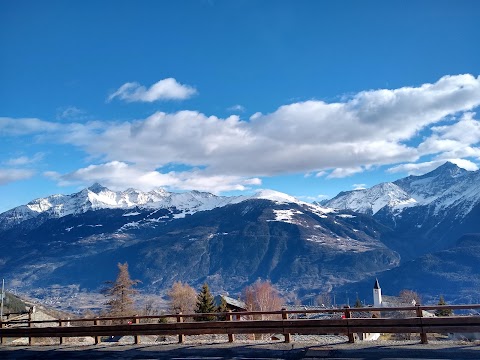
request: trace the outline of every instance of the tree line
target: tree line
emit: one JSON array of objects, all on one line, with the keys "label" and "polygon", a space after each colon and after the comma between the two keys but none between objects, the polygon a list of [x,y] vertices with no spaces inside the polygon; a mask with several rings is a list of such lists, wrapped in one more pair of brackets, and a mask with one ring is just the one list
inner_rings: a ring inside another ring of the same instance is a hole
[{"label": "tree line", "polygon": [[[216,313],[224,313],[228,311],[226,302],[223,297],[217,305],[213,296],[207,283],[204,284],[198,293],[195,289],[186,283],[177,280],[167,292],[168,302],[168,310],[172,313],[194,314],[195,313],[201,314]],[[102,292],[108,298],[105,303],[106,307],[105,316],[132,316],[139,313],[134,301],[133,296],[139,293],[134,287],[141,281],[131,279],[128,268],[128,263],[118,263],[118,274],[115,281],[108,281],[105,288]],[[240,300],[245,303],[245,310],[250,311],[267,311],[280,310],[284,302],[277,289],[268,281],[261,281],[259,280],[243,290]],[[202,321],[209,321],[214,320],[218,317],[214,315],[200,315],[194,317],[195,320]]]},{"label": "tree line", "polygon": [[[177,280],[167,292],[168,302],[168,310],[172,313],[192,314],[224,313],[228,311],[226,302],[222,296],[219,304],[216,303],[207,283],[203,284],[199,292],[186,283]],[[128,268],[128,263],[118,263],[118,274],[115,281],[108,281],[103,293],[108,299],[105,303],[106,307],[105,316],[130,316],[140,314],[132,297],[139,292],[133,288],[141,282],[131,279]],[[239,300],[244,302],[246,311],[271,311],[280,310],[285,303],[278,290],[268,281],[258,280],[253,284],[244,288]],[[413,305],[421,303],[421,298],[419,294],[411,290],[402,290],[398,297],[402,302]],[[318,304],[327,307],[331,305],[330,294],[322,293],[316,299]],[[214,315],[200,315],[193,318],[199,321],[207,321],[214,320],[218,317]],[[447,309],[436,310],[435,316],[452,316],[452,311]],[[153,314],[152,303],[147,303],[144,311],[145,315]],[[366,306],[359,300],[358,295],[354,307],[361,307]],[[446,305],[445,299],[441,295],[438,305]],[[263,315],[264,320],[272,317]]]}]

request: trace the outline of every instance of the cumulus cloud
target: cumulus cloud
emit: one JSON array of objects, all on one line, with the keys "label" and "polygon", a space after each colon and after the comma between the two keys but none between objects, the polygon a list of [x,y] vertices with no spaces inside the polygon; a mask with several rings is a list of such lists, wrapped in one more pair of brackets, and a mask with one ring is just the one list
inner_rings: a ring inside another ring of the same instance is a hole
[{"label": "cumulus cloud", "polygon": [[18,169],[1,169],[0,167],[0,185],[4,185],[8,183],[20,180],[27,179],[33,176],[34,172],[30,170]]},{"label": "cumulus cloud", "polygon": [[178,83],[175,78],[167,78],[157,82],[148,88],[136,82],[128,82],[124,84],[117,90],[108,97],[108,101],[111,101],[116,98],[130,102],[152,102],[160,100],[183,100],[189,98],[197,93],[196,89],[190,86]]},{"label": "cumulus cloud", "polygon": [[[468,75],[444,76],[436,82],[415,87],[363,91],[339,102],[307,101],[282,106],[268,114],[256,113],[246,120],[235,114],[226,118],[211,116],[195,111],[181,111],[174,113],[157,112],[144,119],[122,122],[97,122],[64,124],[57,136],[62,142],[78,146],[100,162],[108,164],[128,164],[128,171],[147,169],[136,175],[144,179],[159,177],[156,181],[185,187],[197,185],[206,187],[203,181],[222,182],[228,190],[246,179],[292,173],[308,173],[335,178],[349,176],[364,171],[372,166],[423,163],[422,159],[428,156],[439,164],[448,159],[458,160],[479,155],[478,142],[478,121],[474,119],[473,109],[480,105],[480,77]],[[154,171],[169,164],[181,164],[203,169],[170,175]],[[36,128],[25,120],[15,126],[9,121],[3,125],[0,118],[0,131],[20,132]],[[117,91],[112,97],[132,96],[138,100],[151,90],[129,85],[127,91]],[[115,179],[115,175],[106,173],[105,178]],[[80,176],[80,172],[70,174],[71,177]],[[90,168],[85,174],[94,172],[95,168]],[[194,183],[194,178],[201,179],[199,184]],[[389,170],[394,172],[401,167],[394,167]]]},{"label": "cumulus cloud", "polygon": [[119,160],[136,163],[141,162],[159,166],[172,162],[184,163],[194,166],[206,166],[213,172],[232,175],[253,176],[267,176],[285,173],[319,171],[333,169],[330,177],[346,176],[361,171],[360,166],[378,165],[416,161],[424,154],[414,147],[406,145],[407,141],[418,135],[419,131],[440,122],[447,116],[472,109],[480,104],[480,79],[469,75],[445,76],[435,83],[390,90],[375,90],[360,92],[345,102],[327,103],[320,101],[309,101],[282,106],[272,113],[266,115],[258,113],[246,121],[234,116],[223,119],[193,111],[182,111],[171,114],[158,112],[144,120],[114,125],[99,134],[88,135],[78,144],[94,154],[104,154],[107,161]]},{"label": "cumulus cloud", "polygon": [[257,178],[245,178],[234,176],[210,175],[200,170],[194,170],[190,171],[161,173],[157,171],[148,171],[126,163],[117,161],[113,161],[108,163],[96,165],[92,165],[67,174],[61,174],[50,171],[43,174],[56,181],[62,186],[67,186],[77,184],[87,185],[95,182],[99,182],[112,189],[124,189],[132,186],[136,188],[147,190],[157,187],[161,187],[176,190],[188,190],[193,189],[215,193],[227,191],[238,190],[242,191],[247,189],[251,186],[261,185],[261,180]]}]

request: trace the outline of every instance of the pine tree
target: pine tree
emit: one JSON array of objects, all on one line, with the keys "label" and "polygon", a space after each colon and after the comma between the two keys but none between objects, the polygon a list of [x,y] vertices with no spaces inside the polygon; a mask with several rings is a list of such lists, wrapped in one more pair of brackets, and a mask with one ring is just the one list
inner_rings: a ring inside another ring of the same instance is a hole
[{"label": "pine tree", "polygon": [[[453,314],[452,310],[450,309],[440,309],[435,311],[435,315],[438,316],[452,316]],[[447,305],[444,299],[443,295],[440,295],[438,305]]]},{"label": "pine tree", "polygon": [[[197,294],[197,302],[196,306],[195,313],[212,313],[216,311],[216,308],[214,302],[214,298],[209,289],[208,284],[205,283],[202,287],[201,291]],[[208,316],[197,316],[195,319],[198,321],[211,321],[216,318],[212,315]]]},{"label": "pine tree", "polygon": [[[226,313],[228,312],[228,308],[227,303],[223,297],[221,297],[221,301],[219,306],[218,306],[216,311],[220,313]],[[224,316],[219,316],[218,319],[220,321],[225,321],[227,317],[226,315]]]},{"label": "pine tree", "polygon": [[134,302],[132,296],[139,292],[132,287],[136,285],[141,281],[131,279],[128,269],[128,263],[123,263],[125,264],[118,263],[119,272],[115,282],[108,281],[109,286],[103,291],[104,295],[111,298],[104,303],[108,306],[107,314],[110,316],[129,316],[135,314]]},{"label": "pine tree", "polygon": [[357,308],[361,308],[363,306],[361,300],[357,297],[354,307]]}]

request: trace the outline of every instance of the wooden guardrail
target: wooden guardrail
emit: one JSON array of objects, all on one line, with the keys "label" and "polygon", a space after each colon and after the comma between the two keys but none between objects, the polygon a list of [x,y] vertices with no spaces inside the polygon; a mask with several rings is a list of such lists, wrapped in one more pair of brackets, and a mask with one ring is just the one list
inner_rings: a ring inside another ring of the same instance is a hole
[{"label": "wooden guardrail", "polygon": [[[389,308],[356,308],[309,310],[286,310],[276,311],[197,314],[175,314],[148,316],[91,318],[56,320],[4,322],[0,324],[0,339],[9,338],[28,337],[30,345],[33,337],[58,337],[63,344],[63,338],[91,336],[98,345],[102,336],[120,336],[133,335],[135,343],[139,343],[139,335],[177,335],[181,343],[186,335],[219,334],[227,334],[232,343],[235,334],[258,334],[281,333],[285,335],[285,342],[291,342],[290,334],[347,334],[350,342],[354,342],[356,333],[420,333],[422,344],[427,342],[426,333],[451,333],[480,332],[480,316],[422,317],[423,310],[435,310],[448,309],[453,310],[480,309],[480,305],[420,306]],[[410,311],[417,316],[402,318],[372,318],[372,314],[394,313],[400,311]],[[293,319],[292,316],[304,316],[316,314],[338,314],[336,319]],[[199,316],[221,316],[225,321],[193,321],[193,319]],[[368,314],[369,317],[355,317],[355,313]],[[47,327],[35,327],[37,324],[55,324]],[[159,322],[161,319],[169,319],[176,322]],[[106,323],[111,321],[124,323],[114,325]],[[157,323],[142,323],[142,322],[155,320]],[[233,321],[234,317],[244,320]],[[270,319],[262,320],[267,315]],[[20,323],[24,327],[17,327]]]}]

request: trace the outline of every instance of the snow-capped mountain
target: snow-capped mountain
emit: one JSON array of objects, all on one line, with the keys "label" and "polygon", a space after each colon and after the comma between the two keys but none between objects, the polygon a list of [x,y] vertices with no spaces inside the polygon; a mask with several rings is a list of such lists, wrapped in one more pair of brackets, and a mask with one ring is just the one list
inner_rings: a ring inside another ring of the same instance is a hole
[{"label": "snow-capped mountain", "polygon": [[396,244],[396,250],[414,254],[418,251],[425,252],[442,249],[453,244],[458,238],[467,233],[480,232],[480,171],[468,171],[448,162],[429,173],[419,176],[411,176],[389,183],[383,183],[368,189],[343,192],[323,204],[332,208],[353,211],[372,215],[377,220],[393,229],[402,240]]},{"label": "snow-capped mountain", "polygon": [[[116,263],[128,261],[133,277],[141,280],[144,292],[163,293],[177,280],[197,286],[207,281],[214,291],[233,291],[236,296],[244,287],[259,279],[268,279],[284,292],[293,291],[302,296],[312,293],[313,289],[328,288],[357,280],[398,265],[400,256],[384,244],[382,237],[384,227],[367,216],[340,212],[300,201],[289,195],[270,190],[264,190],[250,196],[234,197],[219,197],[211,194],[195,192],[175,194],[165,192],[143,193],[133,190],[118,193],[97,185],[69,196],[65,195],[37,200],[20,208],[40,214],[6,230],[0,230],[0,270],[13,286],[39,298],[51,298],[52,291],[95,291],[107,280],[115,276]],[[73,302],[72,308],[79,305]]]},{"label": "snow-capped mountain", "polygon": [[[133,189],[114,191],[97,184],[71,195],[54,195],[34,201],[0,214],[0,270],[15,287],[39,298],[51,298],[52,292],[70,290],[77,294],[86,291],[96,291],[104,281],[114,278],[117,263],[128,261],[133,277],[143,282],[142,291],[162,294],[177,280],[197,286],[207,281],[214,291],[230,291],[236,296],[243,287],[259,279],[268,279],[285,293],[295,293],[305,298],[365,279],[424,255],[450,248],[466,233],[480,233],[480,173],[462,170],[452,164],[446,164],[423,176],[412,176],[390,183],[380,184],[369,189],[342,193],[323,206],[303,202],[289,195],[270,190],[263,190],[251,196],[224,197],[197,191],[171,193],[161,189],[145,192]],[[451,262],[462,264],[461,256],[470,250],[462,248],[462,252],[453,250]],[[79,307],[73,300],[71,308]],[[398,279],[402,284],[409,279]]]},{"label": "snow-capped mountain", "polygon": [[17,207],[0,214],[0,229],[4,230],[15,226],[27,220],[39,218],[43,221],[52,218],[60,218],[68,215],[77,214],[103,209],[131,209],[136,208],[157,210],[162,209],[171,209],[177,218],[200,211],[211,210],[215,208],[251,199],[264,199],[282,203],[288,202],[306,204],[291,196],[283,193],[271,190],[262,190],[251,196],[234,196],[230,197],[220,196],[205,192],[193,191],[178,193],[168,192],[162,189],[156,189],[146,192],[130,188],[124,191],[113,191],[97,183],[91,186],[71,195],[52,195],[45,198],[36,199],[26,204]]},{"label": "snow-capped mountain", "polygon": [[357,212],[373,215],[383,208],[387,207],[397,211],[409,206],[414,206],[418,202],[413,198],[407,192],[397,185],[390,182],[389,182],[376,185],[371,188],[362,190],[357,190],[341,193],[331,200],[325,203],[328,206],[336,209],[347,210],[351,210]]},{"label": "snow-capped mountain", "polygon": [[462,169],[454,164],[448,162],[438,168],[426,174],[419,176],[411,176],[392,182],[382,183],[366,189],[343,192],[325,203],[326,206],[337,209],[348,210],[374,215],[381,210],[387,210],[394,214],[399,215],[404,209],[419,206],[431,206],[435,214],[449,208],[464,205],[456,217],[464,217],[471,211],[473,207],[480,202],[480,171],[473,172]]}]

